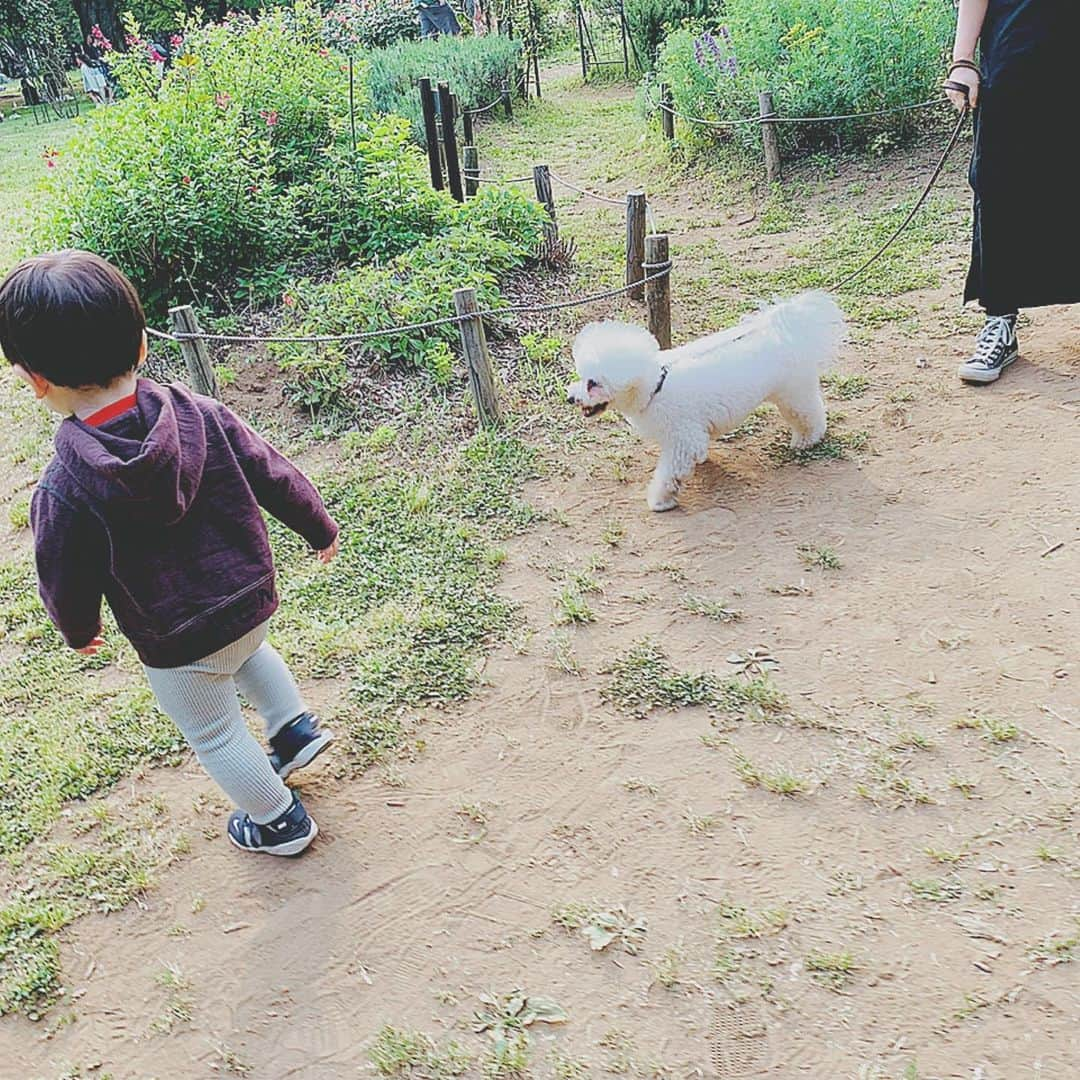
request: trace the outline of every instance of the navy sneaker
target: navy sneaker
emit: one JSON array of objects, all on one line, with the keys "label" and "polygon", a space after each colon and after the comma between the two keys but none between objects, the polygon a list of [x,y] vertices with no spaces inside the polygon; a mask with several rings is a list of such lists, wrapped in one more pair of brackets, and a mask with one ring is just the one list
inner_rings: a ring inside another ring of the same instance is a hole
[{"label": "navy sneaker", "polygon": [[286,725],[269,740],[272,749],[269,755],[271,765],[281,778],[285,779],[293,772],[311,763],[333,739],[332,732],[322,729],[318,717],[310,713],[304,713]]},{"label": "navy sneaker", "polygon": [[230,815],[227,829],[230,840],[241,849],[281,856],[296,856],[305,850],[318,834],[317,824],[307,813],[298,797],[294,793],[292,804],[285,813],[273,821],[261,825],[253,822],[248,814],[238,810]]},{"label": "navy sneaker", "polygon": [[986,384],[997,381],[1004,369],[1018,359],[1019,351],[1016,330],[1017,315],[989,316],[978,336],[973,356],[958,368],[959,379],[969,383]]}]

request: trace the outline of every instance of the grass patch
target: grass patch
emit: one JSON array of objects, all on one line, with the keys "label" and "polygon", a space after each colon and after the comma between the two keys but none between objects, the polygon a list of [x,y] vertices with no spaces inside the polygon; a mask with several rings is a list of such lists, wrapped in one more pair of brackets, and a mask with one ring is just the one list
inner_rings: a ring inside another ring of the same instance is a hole
[{"label": "grass patch", "polygon": [[834,953],[811,952],[805,959],[805,968],[815,980],[833,990],[839,990],[849,982],[856,967],[853,955],[849,951]]},{"label": "grass patch", "polygon": [[683,706],[704,706],[713,710],[754,719],[774,719],[787,709],[787,699],[766,674],[747,679],[723,678],[712,672],[678,672],[660,648],[648,640],[638,643],[627,653],[617,659],[611,667],[611,679],[601,692],[603,699],[622,711],[642,718],[656,708],[676,709]]},{"label": "grass patch", "polygon": [[878,805],[886,804],[893,807],[929,805],[935,801],[922,783],[904,772],[906,762],[894,754],[886,752],[876,752],[871,755],[865,778],[856,785],[855,792],[859,797]]},{"label": "grass patch", "polygon": [[782,796],[793,796],[806,792],[809,787],[809,780],[781,768],[764,768],[755,764],[742,754],[735,753],[735,768],[738,775],[747,786],[760,788]]},{"label": "grass patch", "polygon": [[743,612],[725,605],[724,603],[701,596],[689,595],[683,598],[681,606],[685,610],[722,623],[736,622],[743,617]]},{"label": "grass patch", "polygon": [[988,742],[995,744],[1002,744],[1014,741],[1019,737],[1020,730],[1016,724],[994,717],[969,716],[958,719],[954,725],[960,730],[975,730]]},{"label": "grass patch", "polygon": [[928,878],[909,880],[909,886],[913,895],[918,899],[934,903],[945,903],[960,899],[963,894],[963,884],[958,878]]},{"label": "grass patch", "polygon": [[369,1060],[378,1075],[390,1077],[414,1076],[432,1080],[442,1080],[464,1074],[471,1064],[471,1055],[454,1041],[441,1048],[425,1033],[385,1026],[377,1035],[369,1052]]},{"label": "grass patch", "polygon": [[841,432],[835,430],[832,419],[824,438],[812,447],[801,449],[794,449],[789,445],[787,434],[782,434],[770,448],[770,456],[779,463],[784,464],[792,463],[805,466],[819,461],[842,460],[849,458],[852,454],[865,452],[870,446],[869,433],[865,431]]},{"label": "grass patch", "polygon": [[815,545],[807,543],[798,546],[797,552],[803,563],[809,567],[814,567],[824,570],[835,570],[843,567],[839,556],[833,548],[825,545]]},{"label": "grass patch", "polygon": [[863,396],[870,387],[870,381],[868,377],[858,374],[847,374],[831,373],[823,376],[821,380],[823,386],[828,392],[829,397],[841,400],[852,400]]}]

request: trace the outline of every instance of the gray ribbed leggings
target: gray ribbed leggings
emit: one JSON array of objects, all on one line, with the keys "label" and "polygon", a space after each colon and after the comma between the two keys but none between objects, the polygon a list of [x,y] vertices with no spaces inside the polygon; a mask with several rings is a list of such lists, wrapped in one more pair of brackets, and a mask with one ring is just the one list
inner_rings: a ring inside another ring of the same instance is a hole
[{"label": "gray ribbed leggings", "polygon": [[264,824],[284,814],[291,804],[292,794],[270,764],[266,753],[247,728],[241,713],[238,691],[254,706],[263,719],[268,738],[306,710],[293,677],[279,654],[266,642],[267,624],[263,624],[228,646],[188,665],[172,669],[145,668],[152,689],[162,710],[174,721],[197,755],[204,768],[229,797],[258,824]]}]

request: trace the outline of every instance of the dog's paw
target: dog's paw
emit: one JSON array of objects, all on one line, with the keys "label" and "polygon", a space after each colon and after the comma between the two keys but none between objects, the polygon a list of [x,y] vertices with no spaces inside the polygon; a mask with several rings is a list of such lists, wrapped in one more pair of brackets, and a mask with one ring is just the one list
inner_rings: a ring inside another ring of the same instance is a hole
[{"label": "dog's paw", "polygon": [[791,436],[790,445],[791,449],[796,450],[803,450],[808,449],[816,445],[821,441],[825,434],[824,429],[820,432],[811,432],[805,434],[793,431]]},{"label": "dog's paw", "polygon": [[651,492],[647,497],[648,508],[654,512],[664,512],[673,509],[679,504],[674,494],[667,493],[660,495],[653,495]]}]

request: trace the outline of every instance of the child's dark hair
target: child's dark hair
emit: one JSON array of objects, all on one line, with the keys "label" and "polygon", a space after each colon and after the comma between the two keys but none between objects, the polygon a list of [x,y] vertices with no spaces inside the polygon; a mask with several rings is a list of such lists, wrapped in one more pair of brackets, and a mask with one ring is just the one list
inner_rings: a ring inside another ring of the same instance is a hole
[{"label": "child's dark hair", "polygon": [[146,323],[142,306],[133,285],[124,274],[101,257],[85,251],[66,250],[33,257],[18,264],[0,284],[0,349],[9,361],[61,387],[105,386],[137,367]]}]

